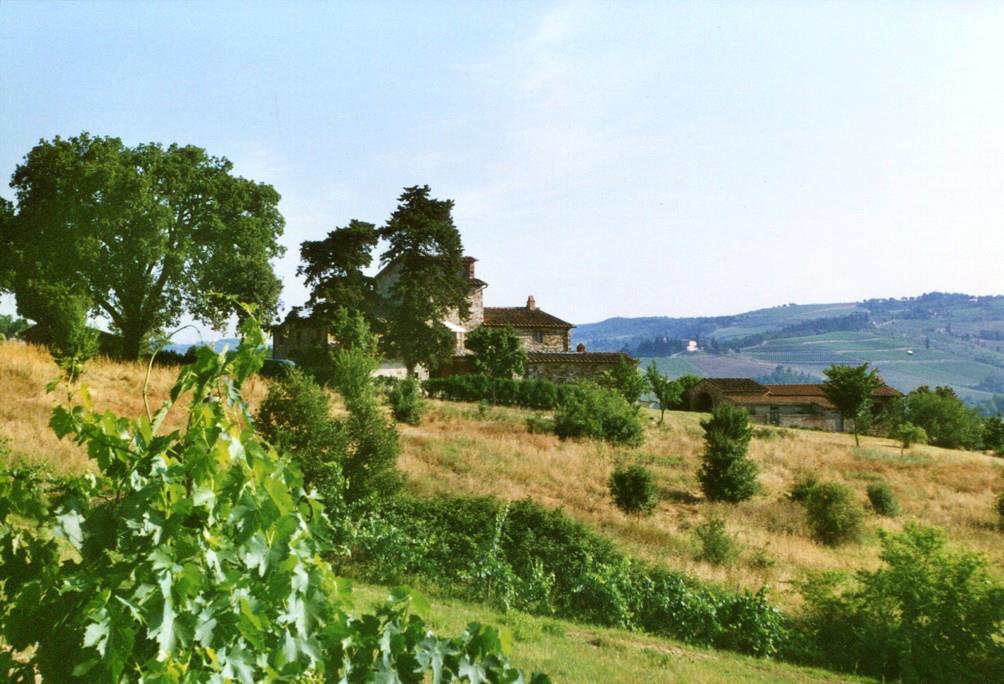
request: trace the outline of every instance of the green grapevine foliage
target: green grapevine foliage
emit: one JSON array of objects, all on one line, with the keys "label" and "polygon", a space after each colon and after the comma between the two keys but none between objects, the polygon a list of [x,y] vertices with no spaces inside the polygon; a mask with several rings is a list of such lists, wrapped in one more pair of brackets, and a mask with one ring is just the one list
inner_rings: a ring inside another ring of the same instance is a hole
[{"label": "green grapevine foliage", "polygon": [[[256,434],[240,386],[262,364],[264,341],[260,325],[248,316],[239,348],[220,354],[202,347],[193,364],[182,369],[169,398],[154,415],[131,420],[93,409],[85,387],[80,387],[81,405],[55,408],[50,425],[60,437],[72,436],[98,465],[98,475],[58,482],[27,469],[0,470],[0,679],[15,682],[131,682],[159,683],[230,682],[523,682],[523,675],[508,664],[499,632],[474,623],[457,639],[432,636],[420,618],[408,612],[418,597],[401,588],[376,612],[354,618],[350,612],[351,589],[324,561],[330,524],[318,498],[304,490],[299,469]],[[183,396],[191,394],[185,428],[165,433],[165,418]],[[534,675],[531,682],[547,682],[545,675]]]}]

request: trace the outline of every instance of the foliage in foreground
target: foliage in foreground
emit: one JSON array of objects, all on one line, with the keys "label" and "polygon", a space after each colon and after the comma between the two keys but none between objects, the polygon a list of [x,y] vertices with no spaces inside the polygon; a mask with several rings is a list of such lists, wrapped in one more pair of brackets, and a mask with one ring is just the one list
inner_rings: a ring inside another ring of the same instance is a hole
[{"label": "foliage in foreground", "polygon": [[715,408],[710,419],[700,422],[705,432],[704,439],[706,445],[702,465],[698,474],[702,489],[709,500],[735,503],[749,499],[758,491],[757,476],[758,466],[746,455],[752,432],[746,411],[727,403],[723,403]]},{"label": "foliage in foreground", "polygon": [[[29,683],[38,675],[48,682],[119,681],[169,682],[348,681],[423,681],[427,671],[437,680],[518,681],[521,675],[507,664],[497,631],[472,624],[460,639],[436,639],[418,617],[406,615],[412,594],[401,589],[376,613],[355,618],[348,613],[349,589],[323,559],[329,523],[320,501],[304,490],[299,470],[255,434],[241,391],[242,382],[262,364],[263,335],[255,322],[245,323],[240,348],[224,355],[201,349],[194,365],[183,368],[169,398],[154,415],[131,420],[92,410],[86,389],[81,387],[82,406],[55,409],[51,425],[60,437],[72,435],[96,462],[100,474],[53,485],[21,472],[0,471],[0,672],[6,681]],[[186,429],[158,435],[172,406],[189,392],[192,396]]]},{"label": "foliage in foreground", "polygon": [[1004,586],[990,577],[986,560],[979,555],[949,551],[943,532],[909,524],[902,534],[882,537],[884,566],[873,572],[859,572],[850,584],[837,575],[821,575],[805,586],[808,634],[817,652],[816,657],[829,666],[906,682],[997,682],[1004,666]]},{"label": "foliage in foreground", "polygon": [[352,570],[371,580],[383,583],[409,579],[433,584],[459,598],[489,601],[503,608],[561,617],[606,626],[636,629],[693,643],[762,656],[777,655],[785,646],[788,633],[784,616],[769,602],[766,588],[756,593],[733,592],[693,581],[685,576],[629,558],[607,541],[558,510],[549,510],[528,500],[505,505],[488,498],[441,497],[434,499],[402,498],[389,503],[381,512],[364,523],[351,556]]}]

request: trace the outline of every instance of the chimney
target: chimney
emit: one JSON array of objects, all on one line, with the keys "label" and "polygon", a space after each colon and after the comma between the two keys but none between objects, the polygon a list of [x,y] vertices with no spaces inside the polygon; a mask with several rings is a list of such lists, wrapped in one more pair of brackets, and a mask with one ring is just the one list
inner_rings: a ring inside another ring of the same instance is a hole
[{"label": "chimney", "polygon": [[531,294],[527,300],[526,308],[531,311],[537,311],[537,306],[534,298]]},{"label": "chimney", "polygon": [[576,352],[579,353],[585,353],[586,351],[586,345],[583,343],[579,343],[576,347]]},{"label": "chimney", "polygon": [[475,263],[477,260],[472,257],[464,257],[465,270],[465,274],[467,279],[472,280],[475,278]]}]

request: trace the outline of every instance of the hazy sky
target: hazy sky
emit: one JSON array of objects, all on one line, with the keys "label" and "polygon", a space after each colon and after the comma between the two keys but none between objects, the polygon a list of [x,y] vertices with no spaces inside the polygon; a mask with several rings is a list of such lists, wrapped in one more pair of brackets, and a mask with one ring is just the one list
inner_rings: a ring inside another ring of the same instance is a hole
[{"label": "hazy sky", "polygon": [[295,277],[298,245],[354,218],[380,223],[388,217],[403,186],[428,183],[436,196],[456,200],[454,218],[488,288],[486,305],[519,305],[532,293],[543,309],[579,324],[612,316],[721,314],[780,304],[912,295],[932,290],[1004,294],[1004,3],[928,2],[741,2],[728,3],[424,2],[407,3],[0,3],[0,170],[6,178],[38,139],[89,132],[122,137],[129,144],[150,141],[196,144],[233,161],[239,174],[273,184],[282,195],[288,253],[279,264],[286,306],[303,302],[307,293]]}]

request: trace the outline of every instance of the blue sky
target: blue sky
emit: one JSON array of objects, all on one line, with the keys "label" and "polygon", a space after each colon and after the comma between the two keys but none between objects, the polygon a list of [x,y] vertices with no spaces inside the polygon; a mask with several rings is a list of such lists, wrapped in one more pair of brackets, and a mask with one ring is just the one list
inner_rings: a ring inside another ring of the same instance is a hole
[{"label": "blue sky", "polygon": [[579,324],[617,315],[712,315],[782,304],[912,295],[932,290],[1004,294],[1004,4],[971,2],[415,3],[94,3],[4,2],[0,4],[0,170],[6,178],[38,139],[89,131],[127,141],[194,144],[233,161],[239,174],[275,185],[283,197],[288,254],[279,264],[286,306],[303,302],[307,294],[295,277],[298,245],[354,218],[380,223],[391,213],[402,186],[428,183],[436,196],[451,198],[468,253],[478,257],[488,305],[517,305],[533,294],[543,309]]}]

